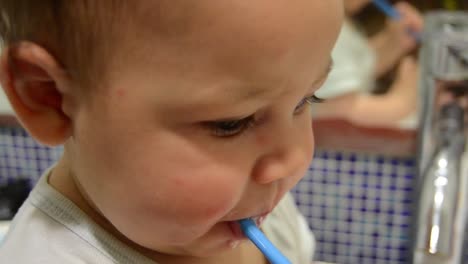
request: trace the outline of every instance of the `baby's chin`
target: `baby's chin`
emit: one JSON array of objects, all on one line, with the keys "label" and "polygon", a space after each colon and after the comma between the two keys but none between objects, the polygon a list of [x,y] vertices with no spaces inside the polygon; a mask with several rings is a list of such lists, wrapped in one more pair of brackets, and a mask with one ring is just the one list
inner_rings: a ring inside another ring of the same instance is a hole
[{"label": "baby's chin", "polygon": [[[201,257],[208,257],[219,254],[234,250],[240,245],[249,239],[244,235],[238,222],[239,221],[222,221],[213,226],[211,229],[198,239],[190,244],[194,246],[189,251],[192,256]],[[260,227],[267,216],[267,214],[252,218],[256,223]]]},{"label": "baby's chin", "polygon": [[[202,232],[202,235],[195,235],[192,237],[186,236],[185,234],[180,236],[181,240],[177,241],[178,243],[168,246],[173,249],[170,253],[203,258],[212,256],[226,252],[234,249],[242,242],[247,240],[241,231],[237,222],[231,221],[223,221],[217,223],[211,227],[208,231]],[[181,238],[185,236],[185,241]]]}]

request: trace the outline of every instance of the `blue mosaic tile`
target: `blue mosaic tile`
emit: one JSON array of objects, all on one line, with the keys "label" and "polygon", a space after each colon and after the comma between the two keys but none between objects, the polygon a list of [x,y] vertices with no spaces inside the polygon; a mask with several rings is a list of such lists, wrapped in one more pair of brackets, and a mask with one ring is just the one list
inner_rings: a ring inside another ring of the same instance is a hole
[{"label": "blue mosaic tile", "polygon": [[[416,168],[414,159],[389,157],[367,154],[349,153],[338,151],[318,150],[306,176],[295,188],[293,192],[300,209],[306,216],[318,242],[316,254],[316,260],[344,264],[366,263],[379,264],[409,263],[411,256],[410,249],[410,226],[412,214],[411,210],[413,205],[413,189]],[[468,264],[468,251],[465,258],[463,263]]]},{"label": "blue mosaic tile", "polygon": [[32,184],[36,182],[44,170],[51,166],[59,157],[62,152],[62,148],[53,148],[42,146],[33,140],[23,129],[15,127],[0,127],[0,184],[2,185],[18,178],[25,178],[30,179]]}]

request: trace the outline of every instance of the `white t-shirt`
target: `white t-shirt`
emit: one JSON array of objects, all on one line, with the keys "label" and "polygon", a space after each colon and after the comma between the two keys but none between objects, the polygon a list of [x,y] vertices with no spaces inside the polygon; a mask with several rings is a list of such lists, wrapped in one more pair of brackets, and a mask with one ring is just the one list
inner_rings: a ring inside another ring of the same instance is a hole
[{"label": "white t-shirt", "polygon": [[349,20],[345,20],[338,38],[332,51],[333,67],[327,79],[321,88],[317,91],[316,95],[324,99],[331,98],[344,95],[348,93],[355,92],[365,93],[369,92],[374,88],[375,82],[374,70],[376,62],[376,56],[374,51],[370,46],[367,39]]},{"label": "white t-shirt", "polygon": [[[85,214],[72,202],[50,186],[47,180],[50,169],[41,178],[13,220],[8,234],[0,246],[0,264],[33,264],[37,263],[46,264],[84,264],[97,263],[101,264],[116,263],[154,264],[156,263],[126,245],[99,226]],[[268,238],[295,264],[307,264],[311,263],[315,242],[303,216],[299,213],[291,195],[289,193],[267,218],[262,227]]]}]

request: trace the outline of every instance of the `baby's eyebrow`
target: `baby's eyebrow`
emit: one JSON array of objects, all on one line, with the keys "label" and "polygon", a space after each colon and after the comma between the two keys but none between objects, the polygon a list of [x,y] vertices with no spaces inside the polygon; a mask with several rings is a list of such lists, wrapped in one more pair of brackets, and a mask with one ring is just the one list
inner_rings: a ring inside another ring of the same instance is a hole
[{"label": "baby's eyebrow", "polygon": [[[246,99],[247,98],[251,98],[259,96],[262,96],[263,94],[267,94],[271,93],[271,89],[263,89],[259,88],[261,89],[254,89],[248,90],[244,95],[244,93],[235,97],[235,98],[231,97],[232,100],[233,98],[233,101],[242,101]],[[311,87],[315,87],[318,85],[323,83],[327,78],[332,69],[333,65],[333,59],[330,57],[329,61],[326,68],[324,70],[311,84]]]}]

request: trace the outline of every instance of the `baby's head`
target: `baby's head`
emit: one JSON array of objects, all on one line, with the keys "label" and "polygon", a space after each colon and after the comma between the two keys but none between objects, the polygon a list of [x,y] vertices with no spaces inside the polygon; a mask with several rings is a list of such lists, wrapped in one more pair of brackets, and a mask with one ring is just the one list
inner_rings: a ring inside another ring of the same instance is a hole
[{"label": "baby's head", "polygon": [[2,84],[22,124],[38,141],[50,145],[64,144],[64,155],[50,177],[50,184],[70,198],[99,223],[134,246],[146,248],[159,254],[204,256],[229,248],[229,244],[239,239],[231,223],[241,218],[262,216],[271,211],[286,192],[290,190],[304,174],[311,160],[314,147],[310,113],[307,103],[326,77],[330,66],[330,53],[340,28],[342,16],[342,3],[338,0],[263,0],[241,1],[223,0],[141,1],[28,1],[10,0],[12,8],[2,7],[2,31],[6,44],[1,61],[1,78]]}]

